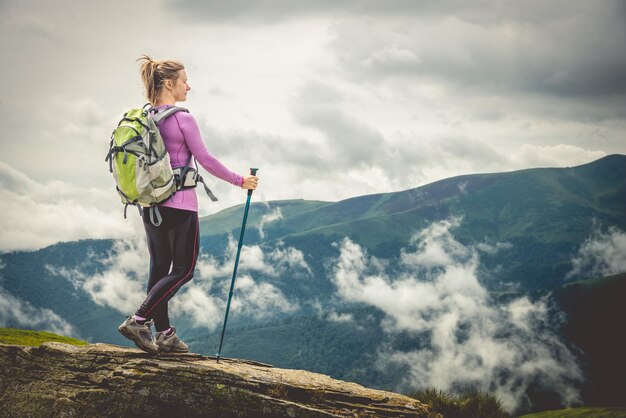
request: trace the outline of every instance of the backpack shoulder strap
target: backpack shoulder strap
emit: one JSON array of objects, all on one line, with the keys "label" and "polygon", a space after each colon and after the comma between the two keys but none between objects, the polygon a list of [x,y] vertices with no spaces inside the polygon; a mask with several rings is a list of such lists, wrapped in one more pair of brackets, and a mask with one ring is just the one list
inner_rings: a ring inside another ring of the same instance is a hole
[{"label": "backpack shoulder strap", "polygon": [[180,111],[189,112],[188,109],[181,107],[176,106],[172,106],[156,113],[152,115],[152,119],[157,125],[162,121],[175,113]]}]

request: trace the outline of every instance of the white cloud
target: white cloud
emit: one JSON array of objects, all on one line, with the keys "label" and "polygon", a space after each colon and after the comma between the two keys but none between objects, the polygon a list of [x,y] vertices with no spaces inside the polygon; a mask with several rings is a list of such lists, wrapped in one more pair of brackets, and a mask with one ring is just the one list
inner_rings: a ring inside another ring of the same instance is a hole
[{"label": "white cloud", "polygon": [[468,385],[496,394],[510,411],[527,402],[525,390],[540,379],[544,388],[556,391],[565,404],[576,403],[580,398],[572,383],[582,379],[582,375],[574,357],[556,335],[550,303],[547,299],[532,301],[525,296],[508,303],[496,303],[491,300],[487,291],[480,283],[477,276],[479,264],[478,249],[468,248],[454,239],[450,230],[460,223],[459,219],[435,223],[417,234],[412,242],[414,249],[403,249],[400,262],[403,269],[393,277],[386,274],[385,263],[367,254],[365,250],[348,239],[343,239],[332,279],[340,297],[347,301],[366,303],[379,309],[385,314],[382,324],[384,330],[390,334],[405,332],[415,336],[417,349],[399,352],[387,345],[380,349],[378,367],[385,368],[391,364],[400,365],[407,371],[402,383],[412,389],[434,386],[444,390],[453,390],[459,385]]},{"label": "white cloud", "polygon": [[[150,257],[144,235],[138,235],[122,240],[116,240],[107,257],[100,261],[95,253],[85,263],[99,263],[100,272],[90,275],[86,274],[84,264],[72,267],[46,265],[50,273],[63,277],[72,283],[75,288],[84,290],[95,303],[113,308],[126,315],[133,314],[145,299]],[[240,259],[231,309],[238,311],[240,315],[258,318],[269,317],[279,312],[288,313],[296,311],[298,307],[296,302],[288,300],[279,289],[264,278],[279,279],[283,274],[288,280],[310,272],[300,250],[279,243],[273,250],[265,251],[258,246],[243,246]],[[184,316],[191,319],[196,326],[214,330],[222,322],[233,271],[237,245],[230,236],[223,260],[202,252],[197,260],[195,277],[183,286],[169,302],[169,314],[173,318]]]},{"label": "white cloud", "polygon": [[333,310],[327,315],[326,319],[329,321],[334,322],[344,323],[345,322],[353,322],[355,317],[351,314],[345,313],[338,313],[334,310]]},{"label": "white cloud", "polygon": [[242,275],[236,282],[236,293],[233,299],[232,308],[239,311],[244,315],[250,316],[256,319],[261,318],[271,317],[277,312],[282,312],[291,313],[297,310],[298,306],[292,302],[288,301],[279,289],[270,283],[256,281],[249,275]]},{"label": "white cloud", "polygon": [[502,250],[510,249],[514,246],[510,243],[506,242],[497,242],[493,244],[484,242],[476,244],[476,249],[481,252],[488,254],[493,255]]},{"label": "white cloud", "polygon": [[215,296],[210,293],[210,288],[209,288],[193,281],[185,286],[177,295],[170,300],[168,308],[170,312],[170,316],[184,316],[191,319],[196,327],[204,327],[211,331],[216,330],[222,323],[224,315],[225,305],[223,299]]},{"label": "white cloud", "polygon": [[282,273],[288,270],[298,274],[298,275],[306,273],[311,277],[313,274],[311,269],[306,261],[302,252],[294,247],[285,247],[284,243],[278,242],[271,252],[269,252],[268,257],[274,264],[278,270]]},{"label": "white cloud", "polygon": [[466,181],[462,181],[457,184],[457,186],[459,190],[462,194],[467,195],[467,188],[468,182]]},{"label": "white cloud", "polygon": [[364,65],[369,67],[384,66],[389,65],[393,66],[412,65],[421,64],[421,60],[415,52],[406,48],[402,48],[392,44],[384,46],[382,49],[375,51],[363,61]]},{"label": "white cloud", "polygon": [[[624,52],[624,46],[619,41],[618,17],[608,12],[619,13],[615,2],[603,10],[587,5],[562,3],[551,19],[541,20],[534,17],[528,20],[526,9],[542,9],[541,5],[518,7],[508,4],[484,2],[479,13],[468,13],[456,2],[443,6],[439,13],[431,14],[418,11],[410,16],[378,16],[376,20],[366,16],[337,20],[333,27],[335,36],[332,44],[347,72],[374,82],[382,82],[395,78],[403,78],[407,82],[428,78],[442,79],[454,86],[473,95],[478,91],[515,94],[520,91],[546,95],[581,96],[610,93],[609,85],[624,93],[624,83],[620,80],[617,68],[625,62],[622,56],[618,65],[609,55],[618,51]],[[594,32],[592,28],[602,21],[605,26],[603,32]],[[592,56],[597,59],[595,72],[587,60]],[[583,50],[583,46],[596,46],[596,51]]]},{"label": "white cloud", "polygon": [[428,267],[444,267],[452,264],[454,259],[465,258],[471,253],[466,247],[454,240],[449,240],[449,229],[459,225],[461,220],[458,217],[449,221],[443,221],[439,223],[435,223],[414,235],[411,239],[411,243],[417,245],[418,251],[412,252],[407,252],[403,250],[401,253],[401,263],[405,265],[418,265]]},{"label": "white cloud", "polygon": [[95,303],[102,306],[107,306],[129,315],[133,314],[145,298],[146,284],[150,259],[147,248],[145,236],[137,235],[126,240],[116,240],[106,258],[100,260],[96,254],[92,254],[91,259],[84,262],[95,262],[101,265],[102,272],[91,275],[84,274],[82,265],[71,268],[63,266],[45,265],[46,269],[51,273],[62,277],[71,282],[75,288],[84,290]]},{"label": "white cloud", "polygon": [[[0,327],[14,327],[42,331],[46,331],[65,336],[77,338],[81,338],[74,326],[61,317],[51,309],[36,307],[29,302],[21,299],[13,295],[5,289],[0,286]],[[5,267],[0,263],[0,271]]]},{"label": "white cloud", "polygon": [[70,241],[87,238],[104,238],[119,237],[134,233],[135,229],[141,228],[141,219],[138,215],[136,209],[130,208],[127,222],[123,217],[123,208],[113,186],[109,190],[79,187],[71,183],[53,180],[43,183],[35,182],[23,173],[0,161],[0,192],[4,197],[0,202],[0,211],[3,215],[0,219],[0,227],[3,232],[0,241],[0,251],[37,249],[61,241]]},{"label": "white cloud", "polygon": [[577,253],[571,260],[572,266],[571,271],[567,274],[567,278],[586,278],[606,276],[626,272],[626,233],[618,228],[613,226],[609,227],[607,231],[603,232],[598,225],[594,225],[591,234],[581,245]]},{"label": "white cloud", "polygon": [[277,207],[272,211],[264,215],[263,216],[260,221],[258,227],[260,238],[263,239],[265,238],[265,234],[263,230],[265,224],[270,223],[277,220],[283,219],[281,208]]},{"label": "white cloud", "polygon": [[[225,252],[225,258],[222,262],[212,256],[202,254],[197,263],[198,275],[186,285],[181,290],[170,302],[170,311],[191,317],[196,325],[212,330],[216,329],[221,323],[225,310],[233,272],[236,249],[236,242],[230,237],[228,246]],[[294,301],[289,301],[275,285],[265,282],[261,282],[253,277],[254,272],[274,276],[290,271],[291,265],[285,263],[283,257],[269,257],[271,265],[267,263],[265,254],[261,248],[257,246],[248,247],[244,245],[242,248],[231,308],[240,315],[253,317],[257,319],[271,316],[278,312],[295,312],[298,308]],[[287,252],[298,250],[288,247]]]},{"label": "white cloud", "polygon": [[519,161],[519,166],[536,167],[553,167],[574,166],[583,164],[606,156],[605,152],[597,150],[589,150],[576,146],[567,144],[545,145],[537,145],[523,144],[512,159]]},{"label": "white cloud", "polygon": [[74,327],[68,322],[50,309],[46,308],[39,308],[26,301],[20,299],[14,296],[4,289],[0,287],[0,327],[15,327],[34,330],[47,331],[57,334],[77,338],[81,338]]},{"label": "white cloud", "polygon": [[[312,274],[311,270],[304,258],[304,254],[299,250],[293,247],[285,246],[283,242],[278,242],[269,249],[265,250],[258,245],[249,246],[245,245],[242,246],[238,268],[238,272],[256,272],[265,274],[269,276],[277,277],[283,274],[287,271],[294,273],[303,274],[305,273]],[[225,251],[227,258],[223,263],[219,263],[213,258],[208,259],[204,268],[211,272],[210,274],[225,275],[233,270],[238,244],[229,234],[227,247]]]}]

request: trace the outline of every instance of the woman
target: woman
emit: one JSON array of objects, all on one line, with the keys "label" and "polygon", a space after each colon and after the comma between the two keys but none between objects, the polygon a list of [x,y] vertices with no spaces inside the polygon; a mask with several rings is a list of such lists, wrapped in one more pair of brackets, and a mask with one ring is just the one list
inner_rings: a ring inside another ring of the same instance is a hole
[{"label": "woman", "polygon": [[[199,249],[198,206],[195,188],[178,190],[172,197],[158,205],[163,221],[157,228],[150,221],[148,209],[144,209],[143,219],[151,261],[147,297],[132,317],[128,317],[118,328],[120,333],[131,340],[140,348],[148,352],[188,352],[188,346],[177,336],[175,327],[170,326],[168,315],[168,302],[180,288],[192,278]],[[220,179],[245,189],[257,189],[258,177],[247,175],[242,176],[231,171],[209,153],[203,141],[195,119],[187,112],[176,112],[158,125],[170,158],[172,168],[184,166],[192,154],[204,169]],[[183,63],[173,60],[155,61],[144,55],[137,60],[141,62],[141,74],[149,102],[159,111],[186,100],[187,93],[190,89]],[[153,323],[157,332],[155,339],[150,328]]]}]

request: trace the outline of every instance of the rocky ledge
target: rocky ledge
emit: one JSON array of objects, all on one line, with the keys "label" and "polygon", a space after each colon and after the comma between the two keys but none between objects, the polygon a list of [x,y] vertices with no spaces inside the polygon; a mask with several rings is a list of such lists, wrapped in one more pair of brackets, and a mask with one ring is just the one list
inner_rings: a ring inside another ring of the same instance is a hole
[{"label": "rocky ledge", "polygon": [[49,341],[37,347],[0,344],[0,410],[2,416],[13,417],[249,417],[441,417],[429,411],[427,406],[409,397],[389,392],[369,389],[354,383],[339,381],[324,375],[298,370],[279,369],[265,364],[233,359],[221,359],[218,364],[215,358],[192,354],[166,355],[154,356],[137,349],[101,343],[82,346],[76,346]]}]

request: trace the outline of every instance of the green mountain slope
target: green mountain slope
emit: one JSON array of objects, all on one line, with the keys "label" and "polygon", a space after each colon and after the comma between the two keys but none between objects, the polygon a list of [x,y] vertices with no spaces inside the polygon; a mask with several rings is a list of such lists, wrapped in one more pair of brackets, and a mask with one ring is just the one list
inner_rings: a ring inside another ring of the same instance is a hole
[{"label": "green mountain slope", "polygon": [[[280,208],[284,217],[266,226],[267,234],[273,239],[283,239],[292,234],[320,233],[328,235],[349,230],[352,223],[356,223],[355,230],[364,222],[383,222],[401,219],[400,224],[413,226],[418,219],[432,220],[446,216],[465,216],[472,225],[471,230],[478,236],[488,234],[499,240],[531,235],[548,241],[556,239],[563,233],[576,235],[576,228],[571,226],[572,218],[563,215],[573,215],[576,222],[586,221],[591,213],[599,218],[623,224],[626,211],[626,155],[612,155],[588,164],[571,168],[532,169],[502,173],[459,176],[405,191],[356,197],[334,203],[326,202],[282,201],[270,202],[271,208]],[[239,229],[242,204],[202,219],[203,231],[210,235],[233,231]],[[259,203],[253,203],[249,218],[249,226],[258,226],[262,217],[271,209]],[[386,238],[373,236],[368,240],[372,245]]]},{"label": "green mountain slope", "polygon": [[[334,203],[289,201],[270,202],[269,207],[258,203],[251,206],[246,242],[269,244],[278,240],[296,246],[309,248],[312,265],[326,256],[326,249],[335,241],[348,237],[365,247],[373,254],[387,258],[397,256],[401,248],[407,246],[412,235],[434,221],[454,217],[462,218],[461,226],[455,230],[455,237],[465,244],[481,242],[509,242],[514,247],[495,261],[505,268],[491,281],[495,285],[500,281],[520,283],[524,289],[556,287],[571,266],[570,259],[577,246],[589,236],[593,223],[626,229],[626,155],[612,155],[579,167],[532,169],[503,173],[460,176],[405,191],[357,197]],[[201,219],[208,246],[222,249],[226,231],[237,237],[240,226],[242,207]],[[277,208],[283,212],[283,218],[266,224],[263,228],[264,238],[256,229],[264,215]]]},{"label": "green mountain slope", "polygon": [[32,346],[38,347],[41,343],[50,341],[59,342],[76,345],[87,345],[87,342],[76,339],[63,336],[48,332],[9,328],[0,328],[0,343],[6,344]]},{"label": "green mountain slope", "polygon": [[[271,206],[258,203],[252,203],[253,209],[249,218],[247,225],[253,228],[258,227],[263,217],[280,208],[281,215],[285,217],[291,217],[299,214],[308,212],[330,204],[332,202],[314,201],[301,200],[294,200],[272,201]],[[200,226],[200,231],[202,236],[225,234],[240,228],[244,205],[239,205],[225,209],[202,219]]]}]

